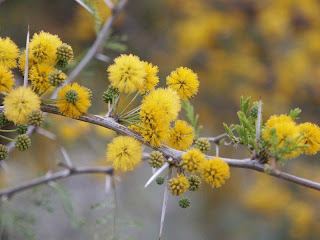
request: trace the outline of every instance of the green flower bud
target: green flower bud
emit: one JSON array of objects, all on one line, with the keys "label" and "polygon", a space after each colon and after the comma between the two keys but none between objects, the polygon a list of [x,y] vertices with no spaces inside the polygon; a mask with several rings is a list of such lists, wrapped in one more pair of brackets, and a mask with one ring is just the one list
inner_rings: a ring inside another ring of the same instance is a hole
[{"label": "green flower bud", "polygon": [[118,89],[113,87],[113,86],[110,85],[108,88],[108,89],[103,95],[103,99],[105,103],[113,103],[113,102],[119,94],[119,93]]},{"label": "green flower bud", "polygon": [[189,185],[189,190],[192,191],[196,191],[200,189],[201,185],[201,181],[200,177],[199,177],[195,175],[190,175],[192,176],[188,177],[188,181],[190,186]]},{"label": "green flower bud", "polygon": [[188,198],[182,197],[179,201],[179,206],[182,208],[186,208],[190,206],[190,199]]},{"label": "green flower bud", "polygon": [[49,76],[49,82],[51,86],[58,87],[62,85],[67,77],[67,75],[60,70],[55,69],[55,70],[50,73]]},{"label": "green flower bud", "polygon": [[160,177],[162,176],[156,178],[156,182],[158,185],[162,185],[164,182],[164,177]]},{"label": "green flower bud", "polygon": [[198,138],[195,142],[194,148],[195,147],[197,150],[198,148],[201,152],[205,153],[209,151],[211,147],[211,145],[208,139],[206,138]]},{"label": "green flower bud", "polygon": [[16,138],[14,143],[16,148],[20,151],[24,151],[28,149],[31,145],[31,141],[29,137],[26,135],[18,135],[17,138]]},{"label": "green flower bud", "polygon": [[8,157],[8,151],[6,147],[7,146],[5,146],[1,144],[0,145],[0,160],[3,160]]},{"label": "green flower bud", "polygon": [[5,116],[4,113],[0,113],[0,128],[9,124],[10,123]]},{"label": "green flower bud", "polygon": [[68,103],[74,103],[72,104],[76,103],[79,98],[79,97],[78,93],[74,90],[70,90],[66,93],[65,98],[66,96],[66,101],[70,102]]},{"label": "green flower bud", "polygon": [[28,130],[28,125],[26,124],[20,125],[22,124],[18,124],[17,127],[17,133],[20,134],[25,134]]},{"label": "green flower bud", "polygon": [[28,123],[31,125],[38,127],[42,125],[44,121],[44,117],[43,113],[39,110],[35,110],[37,111],[31,111],[33,112],[29,113],[28,118]]},{"label": "green flower bud", "polygon": [[150,166],[154,168],[158,168],[162,167],[162,166],[164,163],[164,157],[162,153],[158,151],[154,151],[150,154],[149,158],[149,162],[148,160]]},{"label": "green flower bud", "polygon": [[58,60],[64,63],[68,63],[72,60],[74,56],[72,47],[69,45],[65,43],[63,43],[57,48],[57,52],[56,52]]},{"label": "green flower bud", "polygon": [[[257,119],[258,113],[258,109],[259,107],[258,102],[254,102],[253,105],[250,110],[250,116],[255,119],[256,117]],[[261,108],[261,113],[262,115],[263,111]]]}]

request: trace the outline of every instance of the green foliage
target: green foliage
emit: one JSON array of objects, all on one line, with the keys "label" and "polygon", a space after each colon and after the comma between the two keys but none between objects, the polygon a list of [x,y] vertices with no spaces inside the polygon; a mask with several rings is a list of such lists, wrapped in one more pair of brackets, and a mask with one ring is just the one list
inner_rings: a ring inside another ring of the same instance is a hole
[{"label": "green foliage", "polygon": [[87,7],[91,9],[92,13],[91,14],[94,20],[95,24],[95,29],[97,36],[100,31],[102,24],[102,19],[100,17],[97,9],[90,1],[86,0],[82,0],[82,1]]},{"label": "green foliage", "polygon": [[303,111],[299,108],[296,108],[294,109],[289,112],[289,116],[294,120],[295,120],[299,119],[298,115]]},{"label": "green foliage", "polygon": [[192,104],[187,100],[183,100],[185,101],[182,101],[182,106],[183,108],[186,112],[186,116],[188,119],[188,120],[192,127],[193,127],[196,138],[199,136],[200,132],[203,128],[203,126],[202,125],[198,125],[199,115],[194,113],[194,108]]},{"label": "green foliage", "polygon": [[121,53],[127,51],[128,47],[127,48],[126,42],[128,39],[129,38],[125,35],[114,35],[110,34],[106,41],[104,45],[104,48],[107,50],[111,50],[116,52],[120,52]]}]

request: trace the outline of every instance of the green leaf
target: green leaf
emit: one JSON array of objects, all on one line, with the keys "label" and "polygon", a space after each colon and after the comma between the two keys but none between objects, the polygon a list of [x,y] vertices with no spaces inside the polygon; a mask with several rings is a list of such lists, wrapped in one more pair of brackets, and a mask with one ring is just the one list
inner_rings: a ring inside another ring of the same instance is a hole
[{"label": "green leaf", "polygon": [[296,109],[290,110],[289,115],[293,120],[295,120],[299,119],[298,115],[303,111],[299,108],[294,108]]}]

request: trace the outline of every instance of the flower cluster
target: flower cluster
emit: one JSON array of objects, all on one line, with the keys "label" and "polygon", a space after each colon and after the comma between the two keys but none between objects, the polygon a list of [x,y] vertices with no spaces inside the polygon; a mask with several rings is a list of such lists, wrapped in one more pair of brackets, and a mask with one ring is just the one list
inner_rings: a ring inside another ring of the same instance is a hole
[{"label": "flower cluster", "polygon": [[[91,91],[77,83],[65,85],[58,93],[58,99],[43,99],[42,97],[50,88],[58,87],[64,84],[68,76],[59,69],[66,66],[73,60],[73,49],[67,44],[62,42],[58,36],[42,31],[34,35],[28,44],[28,51],[23,51],[19,58],[19,47],[9,38],[0,38],[0,93],[4,95],[3,104],[5,109],[1,115],[1,128],[7,125],[11,122],[15,124],[16,128],[8,130],[3,130],[3,132],[15,132],[19,134],[16,139],[12,139],[6,136],[0,135],[0,137],[9,141],[13,141],[17,149],[23,151],[28,149],[31,144],[30,138],[26,135],[28,128],[28,124],[39,127],[44,121],[44,116],[40,109],[41,103],[51,103],[57,105],[61,113],[69,117],[77,118],[86,113],[91,103]],[[31,81],[31,86],[19,86],[14,88],[15,83],[12,69],[18,66],[23,74],[28,73],[27,80]],[[2,159],[7,155],[3,146],[1,151],[2,153]]]}]

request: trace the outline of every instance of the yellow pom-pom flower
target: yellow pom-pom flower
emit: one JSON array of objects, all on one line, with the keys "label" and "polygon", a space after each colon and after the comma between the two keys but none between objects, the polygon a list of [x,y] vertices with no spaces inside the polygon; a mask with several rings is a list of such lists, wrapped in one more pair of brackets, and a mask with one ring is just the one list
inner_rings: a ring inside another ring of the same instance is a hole
[{"label": "yellow pom-pom flower", "polygon": [[151,125],[156,128],[156,127],[165,125],[165,126],[169,128],[170,122],[170,120],[167,115],[166,116],[164,110],[161,105],[147,102],[141,105],[140,116],[141,122],[145,125],[151,126],[149,125]]},{"label": "yellow pom-pom flower", "polygon": [[144,63],[140,61],[139,57],[132,55],[133,54],[127,55],[122,54],[113,61],[116,62],[107,69],[109,80],[113,86],[121,92],[130,93],[134,92],[143,88],[145,78],[146,74]]},{"label": "yellow pom-pom flower", "polygon": [[173,178],[169,180],[168,187],[171,194],[177,196],[182,195],[189,187],[190,186],[188,181],[186,177],[184,175],[178,174],[176,178]]},{"label": "yellow pom-pom flower", "polygon": [[201,168],[201,178],[211,185],[212,188],[218,188],[222,186],[225,182],[226,180],[230,178],[230,172],[229,165],[218,157],[208,160],[204,161]]},{"label": "yellow pom-pom flower", "polygon": [[203,163],[206,159],[205,156],[200,150],[196,149],[192,149],[182,155],[182,166],[185,170],[190,172],[191,173],[195,173],[199,171]]},{"label": "yellow pom-pom flower", "polygon": [[77,83],[71,83],[73,84],[68,84],[58,91],[58,99],[59,99],[56,105],[58,106],[60,112],[64,115],[68,117],[74,118],[78,118],[87,112],[88,109],[91,105],[90,94],[86,88],[81,86]]},{"label": "yellow pom-pom flower", "polygon": [[111,161],[115,169],[118,170],[124,171],[124,172],[129,170],[132,171],[135,167],[137,165],[142,161],[142,157],[143,153],[142,148],[142,144],[135,139],[131,137],[127,136],[120,136],[115,138],[114,138],[112,142],[108,145],[107,149],[106,158],[107,156],[107,161]]},{"label": "yellow pom-pom flower", "polygon": [[309,146],[307,147],[302,149],[303,152],[308,155],[313,155],[317,153],[320,149],[320,127],[316,125],[308,122],[299,125],[300,131],[303,135],[302,142],[302,144]]},{"label": "yellow pom-pom flower", "polygon": [[19,87],[17,88],[12,90],[5,96],[4,101],[4,113],[8,120],[13,122],[16,124],[23,124],[27,123],[29,113],[40,109],[40,104],[41,102],[39,96],[35,93],[29,88],[23,87]]},{"label": "yellow pom-pom flower", "polygon": [[14,83],[14,77],[10,69],[9,69],[4,66],[0,65],[0,92],[9,92],[11,90]]},{"label": "yellow pom-pom flower", "polygon": [[49,79],[49,75],[53,70],[54,72],[54,67],[51,67],[53,66],[42,63],[40,64],[38,64],[31,67],[29,73],[29,80],[31,80],[32,85],[35,90],[40,94],[44,93],[50,86]]},{"label": "yellow pom-pom flower", "polygon": [[176,120],[174,128],[171,129],[170,132],[169,138],[167,143],[168,145],[169,146],[178,150],[187,150],[192,145],[194,138],[194,134],[193,129],[187,122],[180,120]]},{"label": "yellow pom-pom flower", "polygon": [[0,65],[1,65],[10,69],[13,68],[15,68],[17,65],[17,60],[16,60],[19,56],[19,50],[17,46],[11,39],[7,37],[8,38],[0,38]]},{"label": "yellow pom-pom flower", "polygon": [[280,115],[274,115],[269,118],[265,124],[266,128],[263,134],[265,140],[270,140],[270,130],[276,127],[278,125],[276,124],[289,123],[294,123],[293,119],[289,116],[282,114]]},{"label": "yellow pom-pom flower", "polygon": [[177,93],[173,90],[169,88],[165,89],[163,88],[159,88],[152,91],[142,100],[142,104],[141,109],[143,109],[144,105],[151,106],[159,105],[163,110],[163,116],[161,117],[167,118],[168,121],[173,121],[177,118],[178,114],[181,109],[180,99]]},{"label": "yellow pom-pom flower", "polygon": [[190,69],[183,67],[179,67],[181,68],[178,68],[170,74],[167,78],[167,85],[174,90],[177,91],[181,99],[186,100],[192,98],[198,91],[199,83],[197,75]]},{"label": "yellow pom-pom flower", "polygon": [[57,48],[63,43],[57,35],[53,35],[49,33],[42,31],[38,34],[34,34],[34,35],[30,42],[29,47],[29,55],[35,59],[37,63],[45,63],[49,65],[55,65],[57,58],[57,54],[56,56]]},{"label": "yellow pom-pom flower", "polygon": [[144,94],[152,90],[154,90],[155,86],[157,85],[159,81],[158,72],[158,68],[157,66],[153,66],[152,64],[147,62],[143,62],[145,68],[146,74],[143,86],[139,89],[140,94]]}]

